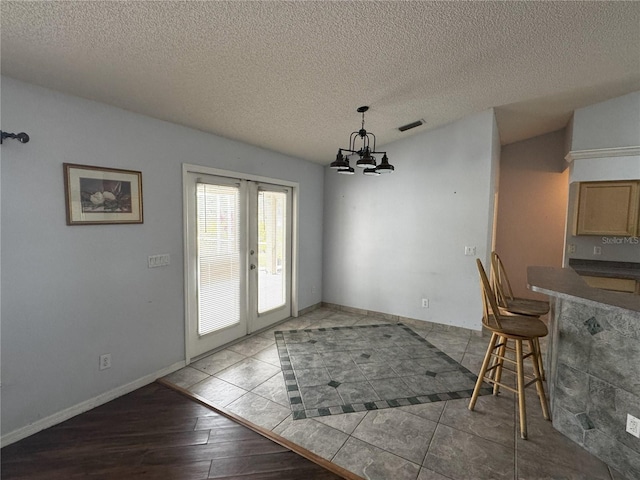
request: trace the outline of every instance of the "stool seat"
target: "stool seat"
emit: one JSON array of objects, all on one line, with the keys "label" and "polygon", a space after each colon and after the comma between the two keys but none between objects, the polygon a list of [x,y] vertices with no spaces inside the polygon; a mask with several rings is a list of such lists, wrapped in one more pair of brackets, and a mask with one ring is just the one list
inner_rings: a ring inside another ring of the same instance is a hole
[{"label": "stool seat", "polygon": [[489,330],[498,334],[503,337],[512,338],[529,339],[543,337],[548,334],[547,326],[540,320],[536,317],[519,315],[499,315],[500,329],[490,324],[484,326]]},{"label": "stool seat", "polygon": [[517,297],[512,298],[506,298],[505,301],[506,305],[502,307],[511,313],[522,315],[536,316],[536,317],[544,315],[548,313],[550,309],[549,303],[545,301],[536,300]]}]

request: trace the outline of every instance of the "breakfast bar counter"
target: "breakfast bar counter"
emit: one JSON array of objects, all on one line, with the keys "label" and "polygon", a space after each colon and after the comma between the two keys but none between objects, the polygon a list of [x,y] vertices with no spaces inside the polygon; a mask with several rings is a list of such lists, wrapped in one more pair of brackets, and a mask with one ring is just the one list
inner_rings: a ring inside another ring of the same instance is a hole
[{"label": "breakfast bar counter", "polygon": [[549,317],[549,338],[545,365],[553,427],[617,470],[628,479],[640,479],[640,439],[626,432],[627,414],[640,418],[640,295],[613,292],[589,287],[572,268],[528,267],[528,285],[531,290],[548,295],[551,306]]}]

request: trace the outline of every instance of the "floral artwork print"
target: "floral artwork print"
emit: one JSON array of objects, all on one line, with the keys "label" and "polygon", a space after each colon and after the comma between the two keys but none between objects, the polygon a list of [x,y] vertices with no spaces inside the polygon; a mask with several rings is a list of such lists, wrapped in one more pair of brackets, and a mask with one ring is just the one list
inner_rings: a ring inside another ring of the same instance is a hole
[{"label": "floral artwork print", "polygon": [[125,181],[103,180],[80,177],[80,188],[82,211],[84,213],[101,212],[120,212],[127,213],[132,211],[131,194],[131,182]]}]

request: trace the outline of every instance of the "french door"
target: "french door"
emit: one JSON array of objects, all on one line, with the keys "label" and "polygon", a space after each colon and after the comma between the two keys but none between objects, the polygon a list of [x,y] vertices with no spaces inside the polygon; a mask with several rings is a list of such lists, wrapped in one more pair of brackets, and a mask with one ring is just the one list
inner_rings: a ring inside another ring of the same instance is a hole
[{"label": "french door", "polygon": [[192,358],[291,316],[291,289],[292,191],[291,187],[244,179],[189,173],[185,176],[187,247],[187,286],[186,290],[187,316],[187,357]]}]

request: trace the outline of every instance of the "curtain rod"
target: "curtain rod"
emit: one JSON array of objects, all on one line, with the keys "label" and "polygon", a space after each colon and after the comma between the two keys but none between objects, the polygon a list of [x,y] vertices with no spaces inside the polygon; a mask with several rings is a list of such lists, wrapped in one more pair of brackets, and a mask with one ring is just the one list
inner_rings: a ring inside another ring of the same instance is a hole
[{"label": "curtain rod", "polygon": [[25,143],[29,142],[30,138],[29,135],[23,132],[17,134],[5,132],[0,130],[0,144],[2,144],[6,138],[10,138],[17,139],[20,143]]}]

